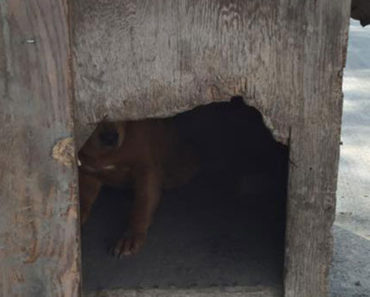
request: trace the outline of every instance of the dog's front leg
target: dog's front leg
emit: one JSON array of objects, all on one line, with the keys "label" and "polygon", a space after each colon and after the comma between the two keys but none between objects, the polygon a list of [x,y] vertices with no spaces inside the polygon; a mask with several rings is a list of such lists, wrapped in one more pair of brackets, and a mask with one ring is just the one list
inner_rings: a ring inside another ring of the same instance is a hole
[{"label": "dog's front leg", "polygon": [[79,169],[79,185],[80,207],[80,219],[81,225],[85,223],[90,213],[92,207],[100,191],[102,184],[97,178],[86,173]]},{"label": "dog's front leg", "polygon": [[130,215],[128,232],[117,244],[114,250],[114,254],[117,256],[128,256],[136,254],[142,247],[146,239],[148,229],[151,224],[153,216],[159,203],[162,186],[162,172],[157,168],[151,167],[137,170],[134,174],[135,184],[135,196],[133,206]]}]

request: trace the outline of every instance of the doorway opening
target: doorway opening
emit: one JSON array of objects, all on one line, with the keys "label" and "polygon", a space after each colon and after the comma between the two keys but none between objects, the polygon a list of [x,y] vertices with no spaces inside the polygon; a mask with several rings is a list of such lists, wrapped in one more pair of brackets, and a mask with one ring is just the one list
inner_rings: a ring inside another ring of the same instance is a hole
[{"label": "doorway opening", "polygon": [[282,292],[283,280],[286,193],[288,166],[288,147],[276,142],[268,128],[264,124],[261,114],[255,109],[246,105],[241,97],[233,97],[230,102],[212,103],[177,115],[171,119],[181,140],[196,152],[198,169],[186,183],[178,187],[163,190],[160,204],[156,212],[144,246],[135,256],[116,258],[111,253],[111,248],[127,228],[129,213],[132,206],[134,195],[132,188],[103,187],[88,219],[82,229],[82,255],[83,289],[86,294],[97,291],[118,289],[142,291],[149,290],[171,290],[174,297],[173,290],[202,290],[226,288],[271,288],[275,292]]}]

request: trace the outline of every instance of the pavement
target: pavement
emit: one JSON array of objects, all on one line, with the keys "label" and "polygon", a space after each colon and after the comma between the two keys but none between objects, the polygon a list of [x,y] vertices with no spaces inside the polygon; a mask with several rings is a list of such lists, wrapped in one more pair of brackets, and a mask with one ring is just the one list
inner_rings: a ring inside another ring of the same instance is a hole
[{"label": "pavement", "polygon": [[351,21],[346,68],[344,74],[344,103],[342,133],[342,141],[338,182],[337,201],[337,215],[333,231],[335,244],[333,264],[331,272],[331,297],[370,297],[370,291],[370,99],[370,26],[364,28],[356,21]]}]

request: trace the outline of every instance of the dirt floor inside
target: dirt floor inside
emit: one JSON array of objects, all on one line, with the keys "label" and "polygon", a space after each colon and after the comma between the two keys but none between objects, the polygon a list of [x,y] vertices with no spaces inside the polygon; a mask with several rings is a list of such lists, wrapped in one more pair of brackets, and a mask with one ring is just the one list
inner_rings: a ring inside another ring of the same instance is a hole
[{"label": "dirt floor inside", "polygon": [[146,245],[138,255],[128,258],[116,259],[108,251],[126,230],[128,213],[134,195],[132,191],[107,188],[103,189],[82,232],[83,285],[84,291],[119,288],[133,289],[138,288],[151,289],[184,288],[241,287],[282,287],[283,277],[284,246],[287,149],[273,141],[271,134],[263,124],[261,116],[256,110],[241,105],[239,100],[232,104],[222,103],[200,108],[177,118],[180,129],[199,146],[204,168],[186,185],[163,193],[163,198],[149,233]]},{"label": "dirt floor inside", "polygon": [[109,254],[109,249],[119,237],[125,228],[128,211],[133,195],[130,191],[122,191],[111,189],[104,189],[101,194],[90,219],[84,228],[82,237],[83,249],[83,270],[84,290],[97,290],[105,288],[167,288],[176,287],[180,288],[226,286],[282,286],[282,278],[284,234],[284,206],[282,202],[284,195],[284,189],[267,175],[249,176],[248,188],[244,185],[243,193],[235,192],[235,181],[232,176],[225,178],[198,177],[188,185],[164,194],[163,200],[149,234],[147,244],[140,254],[129,258],[117,259]]}]

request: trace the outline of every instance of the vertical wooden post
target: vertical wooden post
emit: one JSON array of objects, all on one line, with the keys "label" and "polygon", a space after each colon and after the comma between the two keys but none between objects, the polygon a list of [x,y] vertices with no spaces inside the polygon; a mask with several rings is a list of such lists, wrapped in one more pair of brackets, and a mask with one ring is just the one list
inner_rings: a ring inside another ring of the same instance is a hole
[{"label": "vertical wooden post", "polygon": [[336,189],[338,168],[342,106],[342,77],[346,54],[349,23],[350,1],[337,1],[323,0],[307,2],[306,7],[311,13],[306,15],[308,24],[304,41],[301,70],[302,80],[301,101],[295,111],[295,120],[291,126],[290,141],[290,159],[287,216],[286,254],[285,265],[285,297],[322,297],[329,296],[329,271],[331,263],[333,244],[331,230],[335,215]]},{"label": "vertical wooden post", "polygon": [[72,89],[67,0],[0,0],[0,268],[0,297],[75,297],[80,296],[80,252],[78,219],[77,176],[74,159],[73,121],[72,116]]}]

